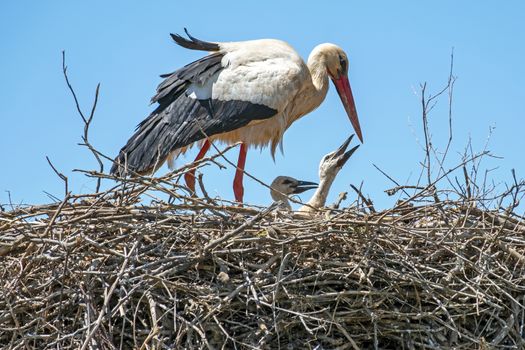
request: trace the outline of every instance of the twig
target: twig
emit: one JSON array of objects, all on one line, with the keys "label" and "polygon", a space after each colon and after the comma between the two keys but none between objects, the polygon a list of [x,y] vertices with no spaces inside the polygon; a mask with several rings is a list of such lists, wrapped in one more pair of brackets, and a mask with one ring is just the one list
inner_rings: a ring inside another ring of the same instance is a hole
[{"label": "twig", "polygon": [[350,184],[350,186],[358,195],[366,206],[371,212],[375,213],[376,211],[371,200],[366,198],[362,193],[361,190],[356,187],[352,184]]},{"label": "twig", "polygon": [[68,184],[68,177],[63,174],[56,169],[50,160],[46,155],[46,159],[48,163],[56,174],[57,174],[57,176],[64,181],[65,191],[65,196],[67,196],[69,195]]},{"label": "twig", "polygon": [[[89,133],[89,128],[93,119],[97,104],[99,95],[100,83],[98,83],[96,88],[94,100],[89,116],[86,118],[80,107],[79,101],[73,88],[68,78],[67,71],[65,51],[62,51],[62,68],[64,77],[67,85],[74,99],[77,111],[81,117],[84,123],[84,132],[82,137],[83,143],[79,145],[86,146],[92,153],[99,165],[99,172],[103,174],[104,166],[98,152],[95,149],[89,141],[88,137]],[[101,184],[101,180],[102,179],[98,178],[95,192],[99,192]]]}]

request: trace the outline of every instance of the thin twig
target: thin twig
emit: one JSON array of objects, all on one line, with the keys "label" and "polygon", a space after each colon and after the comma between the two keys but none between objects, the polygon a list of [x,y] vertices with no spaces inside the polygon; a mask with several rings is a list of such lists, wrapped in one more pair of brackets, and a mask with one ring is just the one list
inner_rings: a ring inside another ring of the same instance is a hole
[{"label": "thin twig", "polygon": [[[88,138],[90,125],[93,120],[94,115],[98,101],[99,95],[100,83],[98,83],[96,88],[94,100],[91,109],[90,115],[86,118],[84,114],[81,109],[77,96],[69,80],[67,73],[66,58],[65,51],[62,51],[62,68],[64,77],[67,85],[71,93],[74,100],[77,111],[82,119],[84,123],[84,130],[82,138],[83,143],[79,144],[88,148],[92,153],[99,165],[99,172],[102,173],[104,172],[104,166],[101,159],[98,151],[93,147]],[[101,184],[101,180],[102,179],[98,178],[95,192],[99,192]]]}]

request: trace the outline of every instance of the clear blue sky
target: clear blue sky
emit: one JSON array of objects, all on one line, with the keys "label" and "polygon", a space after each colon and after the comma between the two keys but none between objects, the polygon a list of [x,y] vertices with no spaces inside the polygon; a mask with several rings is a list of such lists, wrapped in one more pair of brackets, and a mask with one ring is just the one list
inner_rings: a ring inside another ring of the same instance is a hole
[{"label": "clear blue sky", "polygon": [[[428,82],[430,92],[438,91],[447,80],[451,48],[455,51],[454,138],[449,165],[454,165],[470,136],[475,150],[481,150],[491,127],[495,127],[489,146],[489,150],[505,159],[485,161],[487,168],[499,167],[490,174],[496,182],[510,181],[510,168],[515,168],[520,179],[524,175],[525,73],[525,1],[447,1],[428,2],[403,1],[258,1],[88,1],[2,1],[0,5],[0,163],[0,203],[7,203],[9,190],[15,203],[40,203],[50,201],[43,191],[62,197],[63,185],[45,161],[46,154],[68,177],[73,191],[85,193],[95,190],[95,181],[70,171],[75,168],[96,169],[96,164],[90,152],[76,144],[81,141],[82,125],[61,73],[61,51],[66,50],[70,78],[86,111],[91,105],[96,83],[101,82],[100,100],[91,131],[91,142],[103,153],[114,157],[138,124],[152,109],[148,102],[160,80],[159,74],[169,72],[201,56],[199,52],[188,51],[175,45],[168,36],[170,32],[182,32],[186,26],[194,36],[211,41],[233,41],[260,38],[278,38],[289,42],[305,59],[314,46],[323,42],[334,42],[346,50],[350,60],[350,78],[364,135],[365,143],[341,172],[332,190],[331,198],[364,180],[364,191],[382,208],[394,202],[382,192],[393,185],[372,166],[377,165],[402,184],[416,181],[423,156],[419,97],[416,93],[421,82]],[[304,180],[317,181],[317,167],[322,155],[334,149],[353,131],[333,86],[324,103],[315,111],[294,124],[285,135],[285,155],[278,155],[274,163],[268,150],[248,152],[246,170],[269,183],[276,175],[290,175]],[[208,167],[204,172],[204,180],[211,195],[232,199],[233,169],[218,171]],[[429,118],[435,144],[442,148],[447,138],[446,98],[442,98]],[[256,204],[270,204],[267,189],[246,178],[245,201]],[[237,153],[235,149],[228,157],[236,162]]]}]

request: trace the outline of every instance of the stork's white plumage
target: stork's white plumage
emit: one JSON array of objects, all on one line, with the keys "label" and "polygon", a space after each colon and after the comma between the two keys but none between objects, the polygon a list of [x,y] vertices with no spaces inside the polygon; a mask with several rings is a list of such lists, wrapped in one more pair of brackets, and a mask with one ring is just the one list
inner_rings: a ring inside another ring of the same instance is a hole
[{"label": "stork's white plumage", "polygon": [[[206,56],[162,77],[166,78],[159,86],[152,102],[158,102],[158,106],[137,128],[135,133],[121,150],[111,170],[113,174],[123,175],[130,173],[149,173],[155,171],[167,160],[172,159],[197,142],[202,142],[202,147],[196,159],[202,158],[214,140],[231,143],[242,142],[234,184],[235,199],[242,203],[243,192],[242,179],[247,150],[247,146],[260,147],[270,145],[273,157],[287,128],[296,120],[319,106],[326,96],[329,78],[334,82],[350,120],[362,142],[362,136],[348,79],[348,59],[343,50],[334,44],[322,44],[313,49],[306,64],[291,46],[280,40],[267,39],[238,42],[212,43],[198,40],[186,32],[190,40],[171,34],[176,43],[186,48],[212,52]],[[193,171],[184,176],[188,187],[194,191],[195,181]]]}]

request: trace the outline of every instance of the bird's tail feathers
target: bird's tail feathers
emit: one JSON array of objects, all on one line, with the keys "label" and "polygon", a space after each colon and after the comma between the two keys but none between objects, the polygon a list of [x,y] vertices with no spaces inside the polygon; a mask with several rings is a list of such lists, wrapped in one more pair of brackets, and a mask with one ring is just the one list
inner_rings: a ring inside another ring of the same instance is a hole
[{"label": "bird's tail feathers", "polygon": [[189,39],[189,40],[178,34],[170,34],[173,40],[179,45],[186,48],[194,50],[209,51],[219,51],[220,47],[218,43],[208,42],[200,40],[190,35],[185,27],[184,30]]}]

